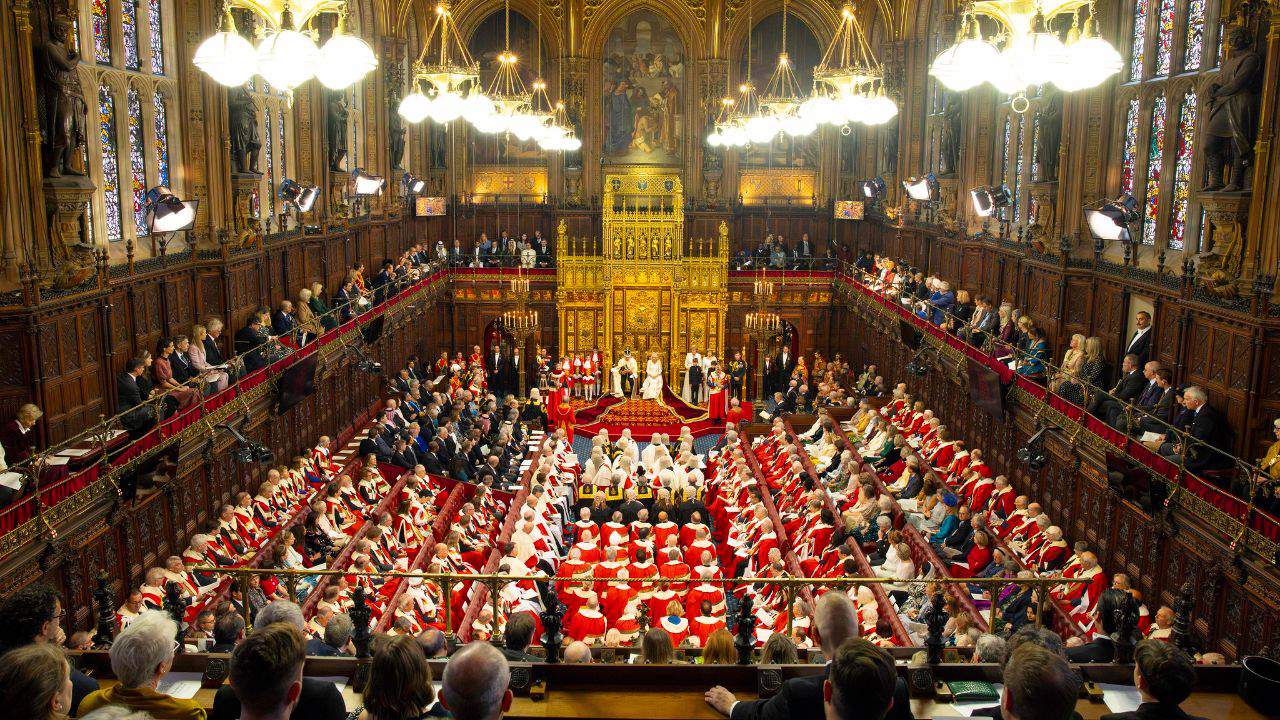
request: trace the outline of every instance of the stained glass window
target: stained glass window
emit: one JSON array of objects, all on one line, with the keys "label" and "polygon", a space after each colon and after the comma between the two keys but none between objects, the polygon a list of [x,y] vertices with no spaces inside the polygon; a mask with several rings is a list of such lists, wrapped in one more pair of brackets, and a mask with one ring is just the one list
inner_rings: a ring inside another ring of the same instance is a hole
[{"label": "stained glass window", "polygon": [[1175,19],[1175,0],[1161,0],[1158,19],[1158,32],[1156,40],[1156,63],[1155,76],[1164,76],[1169,74],[1171,67],[1172,50]]},{"label": "stained glass window", "polygon": [[137,7],[136,0],[122,0],[121,7],[122,41],[124,52],[124,61],[126,69],[138,70],[140,66],[138,40]]},{"label": "stained glass window", "polygon": [[1022,208],[1021,197],[1021,184],[1029,134],[1027,127],[1028,120],[1027,115],[1023,114],[1018,125],[1019,142],[1016,151],[1017,155],[1016,159],[1013,192],[1013,213],[1015,222],[1020,221]]},{"label": "stained glass window", "polygon": [[1220,22],[1218,26],[1218,35],[1216,49],[1214,66],[1220,65],[1225,53],[1225,36],[1226,32],[1225,27],[1225,23]]},{"label": "stained glass window", "polygon": [[154,129],[156,141],[157,169],[158,167],[157,181],[158,185],[170,187],[170,169],[169,138],[167,128],[167,110],[165,101],[158,91],[153,97],[154,121]]},{"label": "stained glass window", "polygon": [[150,45],[151,49],[150,62],[152,73],[159,75],[164,74],[163,37],[160,0],[148,0],[148,24],[150,31]]},{"label": "stained glass window", "polygon": [[268,184],[267,198],[270,217],[268,221],[275,216],[275,174],[273,158],[273,152],[274,138],[272,132],[272,114],[268,111],[265,115],[265,142],[262,147],[265,154],[265,163],[267,168]]},{"label": "stained glass window", "polygon": [[1121,182],[1121,190],[1123,194],[1133,195],[1135,186],[1135,170],[1137,146],[1139,102],[1136,98],[1130,100],[1126,118],[1125,133],[1123,144]]},{"label": "stained glass window", "polygon": [[1136,0],[1134,6],[1130,66],[1130,80],[1135,81],[1141,79],[1145,54],[1145,38],[1147,19],[1148,0]]},{"label": "stained glass window", "polygon": [[144,145],[143,133],[141,125],[141,103],[137,90],[130,88],[127,93],[129,161],[131,172],[131,192],[133,200],[133,211],[138,237],[150,234],[146,221],[144,200],[147,188],[145,160],[143,151]]},{"label": "stained glass window", "polygon": [[102,187],[105,212],[106,235],[109,242],[119,241],[122,237],[120,200],[119,195],[120,175],[117,152],[114,98],[105,87],[99,89],[99,139],[101,143],[103,179]]},{"label": "stained glass window", "polygon": [[[1008,173],[1009,157],[1011,147],[1012,120],[1007,114],[1004,121],[1003,134],[1003,141],[1001,159],[1001,167],[1000,176],[1002,184],[1007,182]],[[999,214],[1002,220],[1008,219],[1008,207],[1000,208]]]},{"label": "stained glass window", "polygon": [[1151,127],[1147,165],[1147,177],[1145,191],[1145,208],[1142,235],[1142,244],[1147,245],[1154,245],[1159,213],[1159,195],[1163,161],[1167,104],[1166,97],[1162,94],[1156,97],[1152,111]]},{"label": "stained glass window", "polygon": [[1187,15],[1187,32],[1184,56],[1183,69],[1187,71],[1199,69],[1202,60],[1204,37],[1205,0],[1188,0]]},{"label": "stained glass window", "polygon": [[90,9],[94,41],[94,54],[96,62],[104,64],[111,64],[111,48],[110,15],[107,0],[91,0]]},{"label": "stained glass window", "polygon": [[1209,223],[1207,217],[1207,211],[1202,207],[1201,209],[1198,242],[1196,249],[1198,251],[1203,251],[1207,246],[1207,240],[1210,230]]},{"label": "stained glass window", "polygon": [[1035,111],[1032,122],[1031,155],[1031,177],[1036,180],[1040,179],[1039,149],[1041,136],[1041,121],[1039,111]]},{"label": "stained glass window", "polygon": [[1172,195],[1169,244],[1169,249],[1183,250],[1185,240],[1185,226],[1189,200],[1190,180],[1197,109],[1197,98],[1194,92],[1187,92],[1183,100],[1179,118],[1178,133]]}]

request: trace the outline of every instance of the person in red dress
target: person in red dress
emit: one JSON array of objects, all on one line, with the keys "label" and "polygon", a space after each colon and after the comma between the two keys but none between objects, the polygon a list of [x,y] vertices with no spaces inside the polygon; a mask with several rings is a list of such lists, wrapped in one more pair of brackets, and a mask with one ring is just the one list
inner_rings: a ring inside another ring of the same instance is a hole
[{"label": "person in red dress", "polygon": [[727,378],[715,362],[713,363],[707,379],[708,389],[708,418],[712,423],[723,423],[727,410],[726,393]]},{"label": "person in red dress", "polygon": [[555,428],[563,428],[570,442],[572,442],[575,416],[571,401],[570,389],[562,382],[557,384],[550,398],[548,416]]}]

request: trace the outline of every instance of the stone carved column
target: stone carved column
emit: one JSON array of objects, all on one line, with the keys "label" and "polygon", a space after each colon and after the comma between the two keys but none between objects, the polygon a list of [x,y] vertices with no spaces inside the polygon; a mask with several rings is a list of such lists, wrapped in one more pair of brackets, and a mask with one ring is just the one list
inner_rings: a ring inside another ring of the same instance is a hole
[{"label": "stone carved column", "polygon": [[723,180],[725,169],[725,154],[724,149],[708,145],[706,139],[720,115],[728,90],[727,83],[728,60],[720,58],[698,60],[699,122],[690,130],[697,133],[700,162],[701,200],[711,207],[717,207],[723,204]]}]

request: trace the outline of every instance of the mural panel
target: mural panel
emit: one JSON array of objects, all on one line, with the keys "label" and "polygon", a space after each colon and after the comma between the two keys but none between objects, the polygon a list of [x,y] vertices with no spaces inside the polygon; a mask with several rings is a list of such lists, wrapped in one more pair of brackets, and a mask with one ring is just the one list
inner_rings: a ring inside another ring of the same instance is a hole
[{"label": "mural panel", "polygon": [[667,19],[649,10],[638,10],[622,20],[611,30],[603,49],[603,156],[606,163],[669,165],[679,165],[683,156],[685,119],[682,113],[688,67],[684,46],[678,34]]}]

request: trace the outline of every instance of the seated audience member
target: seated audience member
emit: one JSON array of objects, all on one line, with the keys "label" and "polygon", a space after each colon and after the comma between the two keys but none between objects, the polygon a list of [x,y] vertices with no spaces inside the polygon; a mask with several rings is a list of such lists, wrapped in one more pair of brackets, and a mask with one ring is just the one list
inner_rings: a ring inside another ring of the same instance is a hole
[{"label": "seated audience member", "polygon": [[351,655],[346,649],[351,640],[353,625],[349,616],[344,613],[333,615],[324,626],[323,639],[312,638],[306,642],[306,655],[313,656],[345,657]]},{"label": "seated audience member", "polygon": [[368,683],[362,694],[363,710],[352,713],[351,717],[360,720],[407,720],[431,717],[449,717],[436,701],[431,668],[419,644],[411,636],[399,636],[386,639],[378,644],[373,655]]},{"label": "seated audience member", "polygon": [[893,658],[887,651],[864,639],[852,638],[840,646],[832,658],[821,691],[825,715],[828,720],[853,720],[857,719],[878,720],[888,717],[897,697],[897,675]]},{"label": "seated audience member", "polygon": [[2,457],[6,465],[15,465],[28,459],[37,447],[38,441],[35,425],[43,413],[37,405],[29,403],[20,406],[14,419],[0,425],[0,447],[3,451]]},{"label": "seated audience member", "polygon": [[473,642],[465,646],[450,658],[443,675],[440,696],[441,703],[455,720],[497,720],[510,709],[513,696],[508,686],[510,681],[510,671],[507,661],[497,649],[485,642]]},{"label": "seated audience member", "polygon": [[1042,331],[1036,325],[1031,325],[1027,331],[1027,339],[1023,351],[1016,364],[1015,371],[1019,374],[1039,382],[1043,380],[1046,372],[1046,362],[1048,355],[1048,347],[1043,337]]},{"label": "seated audience member", "polygon": [[[290,716],[294,720],[344,720],[346,716],[345,704],[341,694],[333,683],[304,677],[296,706]],[[291,626],[299,633],[304,633],[306,625],[300,609],[297,604],[287,601],[274,601],[262,608],[254,619],[255,634],[277,623],[283,623]],[[225,684],[215,694],[212,711],[209,715],[210,720],[235,720],[241,717],[241,704],[233,687]],[[236,649],[243,647],[248,640],[247,638]]]},{"label": "seated audience member", "polygon": [[1173,644],[1157,640],[1144,640],[1137,645],[1134,654],[1134,684],[1141,696],[1142,702],[1136,710],[1102,715],[1102,720],[1205,720],[1188,714],[1179,707],[1190,695],[1196,683],[1196,677],[1193,660]]},{"label": "seated audience member", "polygon": [[590,664],[593,660],[590,647],[581,641],[573,641],[564,649],[563,662],[567,664]]},{"label": "seated audience member", "polygon": [[[30,645],[49,644],[56,647],[61,645],[65,635],[60,625],[65,613],[58,595],[51,587],[42,583],[35,583],[19,590],[0,602],[0,666],[9,663],[7,652]],[[98,681],[73,668],[69,674],[73,686],[71,704],[64,712],[68,714],[75,714],[83,698],[99,688]]]},{"label": "seated audience member", "polygon": [[29,720],[60,720],[71,715],[72,692],[71,667],[61,648],[49,643],[28,644],[6,654],[0,665],[0,699],[7,717]]},{"label": "seated audience member", "polygon": [[[1004,654],[998,661],[1003,672],[1015,652],[1024,645],[1034,645],[1058,656],[1065,658],[1065,650],[1062,638],[1054,632],[1045,627],[1031,626],[1024,626],[1012,634],[1004,644]],[[1000,705],[973,710],[973,717],[987,717],[993,720],[1002,720],[1002,709]]]},{"label": "seated audience member", "polygon": [[532,642],[535,629],[534,619],[527,613],[520,613],[515,615],[508,620],[503,634],[505,647],[500,650],[506,660],[518,662],[541,662],[543,659],[526,652]]},{"label": "seated audience member", "polygon": [[1006,640],[996,635],[987,633],[980,636],[973,646],[972,663],[984,663],[1001,664],[1005,661],[1006,649]]},{"label": "seated audience member", "polygon": [[1160,453],[1176,465],[1185,460],[1186,469],[1196,473],[1231,467],[1231,458],[1223,452],[1230,446],[1230,430],[1225,421],[1215,409],[1208,405],[1208,395],[1202,387],[1192,385],[1183,391],[1183,404],[1186,409],[1173,425],[1198,442],[1189,442],[1186,447],[1183,442],[1173,442],[1169,438],[1160,447]]},{"label": "seated audience member", "polygon": [[[736,649],[733,642],[733,637],[724,627],[716,630],[709,635],[701,656],[701,663],[705,665],[728,664],[735,664],[738,658]],[[776,632],[773,636],[780,636]]]},{"label": "seated audience member", "polygon": [[305,681],[303,677],[305,654],[302,634],[297,628],[287,623],[276,623],[255,631],[240,644],[232,655],[230,663],[230,687],[238,699],[240,720],[279,720],[297,714],[301,720],[302,714],[297,712],[304,692]]},{"label": "seated audience member", "polygon": [[[1115,650],[1113,637],[1118,631],[1116,620],[1117,612],[1125,608],[1136,618],[1139,612],[1138,602],[1128,591],[1114,588],[1109,588],[1101,593],[1094,610],[1101,631],[1090,643],[1067,649],[1067,656],[1072,662],[1081,663],[1091,662],[1102,663],[1114,662]],[[1135,626],[1135,641],[1140,637]]]},{"label": "seated audience member", "polygon": [[165,611],[145,611],[127,625],[115,638],[109,652],[112,671],[118,681],[116,685],[96,691],[85,698],[79,708],[80,715],[110,705],[123,705],[136,711],[147,712],[158,720],[205,720],[205,710],[193,700],[172,697],[156,691],[159,681],[171,668],[175,651],[176,623]]},{"label": "seated audience member", "polygon": [[674,647],[671,636],[662,628],[656,627],[648,630],[641,638],[641,652],[637,661],[638,664],[675,664]]},{"label": "seated audience member", "polygon": [[1137,355],[1127,354],[1122,361],[1119,379],[1106,395],[1099,394],[1092,399],[1088,409],[1095,417],[1114,425],[1114,416],[1123,415],[1125,404],[1132,403],[1141,393],[1148,381],[1144,376]]},{"label": "seated audience member", "polygon": [[225,389],[228,385],[229,377],[226,371],[217,368],[221,363],[213,363],[209,355],[206,341],[209,337],[206,327],[202,325],[194,325],[192,333],[192,339],[187,350],[187,356],[194,371],[202,375],[207,387],[208,392],[215,393]]},{"label": "seated audience member", "polygon": [[117,409],[124,413],[122,423],[134,438],[140,437],[157,424],[158,420],[154,407],[144,404],[150,397],[152,391],[150,380],[143,378],[146,366],[145,360],[141,357],[133,357],[128,360],[123,371],[117,377],[116,387],[117,395]]},{"label": "seated audience member", "polygon": [[264,326],[263,316],[270,313],[264,307],[250,316],[245,326],[235,333],[235,353],[243,362],[245,373],[251,373],[267,365],[263,352],[263,346],[269,339],[268,333]]},{"label": "seated audience member", "polygon": [[173,360],[176,350],[175,342],[171,339],[164,338],[158,341],[156,355],[152,364],[152,373],[155,391],[166,394],[166,401],[170,399],[177,404],[177,409],[184,409],[194,404],[199,398],[199,391],[192,387],[183,385],[173,365]]},{"label": "seated audience member", "polygon": [[[738,701],[734,695],[722,686],[715,686],[706,693],[705,700],[716,711],[734,720],[782,720],[786,718],[818,718],[823,716],[824,690],[824,675],[812,675],[787,680],[776,696],[766,700],[750,700]],[[827,592],[818,600],[813,619],[813,630],[824,657],[834,658],[845,641],[857,638],[858,630],[855,608],[847,594],[839,592]],[[898,679],[892,693],[893,701],[888,715],[884,716],[890,720],[908,720],[912,718],[906,682]]]},{"label": "seated audience member", "polygon": [[1082,681],[1066,660],[1057,654],[1028,642],[1014,650],[1004,670],[1003,679],[1004,686],[1000,706],[1003,720],[1067,720],[1073,716]]},{"label": "seated audience member", "polygon": [[761,664],[799,664],[799,658],[796,643],[783,633],[775,632],[769,636],[761,650]]},{"label": "seated audience member", "polygon": [[235,647],[244,637],[245,625],[244,621],[240,614],[235,612],[229,612],[216,619],[213,634],[213,643],[206,652],[215,653],[231,653]]}]

